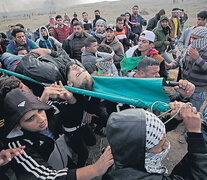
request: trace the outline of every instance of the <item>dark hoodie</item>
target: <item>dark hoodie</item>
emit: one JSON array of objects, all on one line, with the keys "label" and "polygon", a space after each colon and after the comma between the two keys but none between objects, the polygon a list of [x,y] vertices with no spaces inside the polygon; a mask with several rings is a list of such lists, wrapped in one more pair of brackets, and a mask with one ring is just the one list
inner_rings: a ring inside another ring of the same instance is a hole
[{"label": "dark hoodie", "polygon": [[103,176],[102,180],[136,180],[140,179],[149,180],[185,179],[206,179],[207,171],[207,149],[203,138],[201,133],[188,133],[188,153],[184,158],[174,169],[172,173],[169,177],[165,176],[162,174],[151,174],[145,171],[145,155],[146,133],[146,117],[144,109],[129,109],[117,113],[113,113],[109,118],[107,125],[107,138],[111,147],[114,160],[114,166]]}]

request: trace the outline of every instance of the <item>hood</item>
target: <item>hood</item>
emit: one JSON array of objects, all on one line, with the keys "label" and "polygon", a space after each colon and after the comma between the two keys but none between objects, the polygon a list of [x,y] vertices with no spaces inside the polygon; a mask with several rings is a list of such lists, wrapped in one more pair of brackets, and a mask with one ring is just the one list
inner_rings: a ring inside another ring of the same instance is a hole
[{"label": "hood", "polygon": [[160,20],[159,20],[157,24],[157,29],[158,31],[162,31],[163,29],[161,25]]},{"label": "hood", "polygon": [[[48,30],[45,26],[41,26],[39,29],[40,40],[45,41],[47,41],[49,38],[49,34]],[[48,36],[48,39],[44,39],[41,33],[41,29],[44,28],[45,28],[47,32]]]},{"label": "hood", "polygon": [[135,169],[144,170],[145,156],[146,134],[146,115],[144,110],[142,109],[128,109],[126,110],[112,113],[108,120],[107,125],[106,132],[107,130],[107,138],[111,147],[116,169],[120,169],[130,167]]}]

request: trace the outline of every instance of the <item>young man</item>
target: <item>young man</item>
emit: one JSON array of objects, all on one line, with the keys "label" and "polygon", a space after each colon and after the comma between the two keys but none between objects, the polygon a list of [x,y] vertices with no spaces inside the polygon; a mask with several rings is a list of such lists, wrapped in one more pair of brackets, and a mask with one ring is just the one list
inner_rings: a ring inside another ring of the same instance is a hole
[{"label": "young man", "polygon": [[169,20],[166,16],[162,16],[158,22],[157,25],[157,27],[153,29],[153,31],[155,35],[155,42],[154,40],[155,49],[159,51],[159,54],[165,59],[167,63],[170,63],[172,60],[169,56],[167,52],[166,51],[168,47],[172,43],[171,39],[169,35],[170,33]]},{"label": "young man", "polygon": [[191,34],[191,44],[186,50],[182,52],[181,56],[175,61],[174,61],[170,64],[170,68],[174,69],[180,66],[181,70],[181,78],[189,81],[195,85],[195,92],[191,97],[190,102],[197,108],[198,112],[200,108],[207,96],[207,80],[206,82],[207,76],[207,28],[202,26],[200,26],[193,30]]},{"label": "young man", "polygon": [[180,28],[183,33],[184,27],[184,25],[187,20],[188,20],[188,16],[184,11],[184,9],[181,9],[180,14]]},{"label": "young man", "polygon": [[114,58],[114,63],[118,71],[120,70],[120,63],[124,56],[124,50],[123,46],[116,36],[115,35],[115,27],[112,25],[108,25],[106,29],[105,35],[106,33],[106,38],[103,40],[101,44],[105,44],[110,46],[113,50],[115,54],[113,60]]},{"label": "young man", "polygon": [[202,11],[198,13],[197,16],[197,25],[195,26],[190,27],[185,30],[181,37],[178,41],[178,48],[180,52],[184,51],[191,43],[190,37],[193,30],[200,26],[206,27],[205,26],[207,22],[207,11]]},{"label": "young man", "polygon": [[129,40],[126,35],[126,32],[124,28],[124,20],[120,17],[119,16],[116,20],[116,29],[115,34],[116,36],[122,44],[124,48],[124,52],[129,49],[129,48],[131,45],[130,41]]},{"label": "young man", "polygon": [[93,35],[96,39],[98,43],[98,44],[102,44],[101,43],[106,36],[105,31],[106,26],[106,22],[104,20],[100,19],[98,21],[97,19],[96,25],[96,29],[94,35]]},{"label": "young man", "polygon": [[83,12],[82,15],[83,20],[82,23],[85,31],[90,34],[92,30],[92,24],[88,19],[88,14],[85,12]]},{"label": "young man", "polygon": [[[142,26],[146,26],[147,25],[147,21],[143,19],[143,17],[142,16],[138,14],[139,7],[138,5],[134,5],[132,9],[133,12],[131,16],[131,22],[132,32],[138,35],[140,35],[142,31]],[[138,40],[136,37],[134,40],[134,45],[137,45],[138,44]]]},{"label": "young man", "polygon": [[82,49],[84,46],[84,41],[86,38],[91,36],[91,35],[83,31],[83,26],[81,22],[76,22],[73,24],[74,28],[74,32],[65,40],[63,44],[63,48],[68,54],[70,58],[76,59],[81,62],[81,59]]},{"label": "young man", "polygon": [[188,141],[188,152],[182,160],[175,167],[170,175],[166,176],[167,168],[160,163],[167,155],[170,149],[170,143],[166,136],[165,126],[159,118],[153,114],[142,109],[130,109],[115,113],[110,116],[107,125],[107,138],[112,150],[115,164],[102,179],[107,180],[118,180],[123,179],[132,180],[155,179],[159,180],[164,179],[168,179],[173,180],[178,178],[183,179],[205,179],[207,172],[207,148],[201,130],[201,119],[199,114],[194,107],[180,103],[171,103],[170,106],[174,114],[182,106],[178,117],[184,120],[183,121],[187,130]]},{"label": "young man", "polygon": [[39,47],[36,43],[32,41],[27,38],[26,39],[25,32],[23,30],[19,29],[15,29],[12,31],[12,35],[13,39],[9,44],[6,51],[9,53],[14,54],[14,49],[18,46],[24,46],[29,54],[30,50],[34,49],[38,49]]},{"label": "young man", "polygon": [[148,24],[146,30],[150,30],[151,31],[155,28],[156,28],[158,22],[163,15],[165,15],[165,10],[163,9],[161,9],[153,18],[148,21]]},{"label": "young man", "polygon": [[41,26],[39,29],[40,38],[35,42],[39,45],[39,47],[53,50],[57,51],[57,49],[62,47],[62,44],[57,40],[53,37],[49,35],[48,29],[44,26]]},{"label": "young man", "polygon": [[106,22],[106,20],[100,16],[100,11],[99,10],[95,10],[94,12],[95,18],[93,21],[93,29],[96,25],[96,22],[100,19],[101,19]]},{"label": "young man", "polygon": [[82,64],[89,62],[91,62],[95,64],[96,64],[96,62],[97,58],[95,54],[97,51],[98,46],[97,44],[97,40],[93,37],[89,37],[85,39],[84,44],[85,49],[82,54],[81,56],[81,60]]},{"label": "young man", "polygon": [[63,43],[65,39],[68,39],[66,38],[70,35],[69,32],[69,27],[67,25],[63,24],[63,20],[61,16],[59,15],[57,15],[55,19],[56,19],[57,24],[54,29],[53,35],[55,39],[56,39],[61,43]]},{"label": "young man", "polygon": [[138,45],[128,50],[125,54],[124,58],[121,62],[121,71],[125,73],[132,70],[136,68],[138,63],[140,59],[144,58],[146,56],[151,57],[159,61],[160,63],[160,76],[163,77],[167,78],[167,73],[165,69],[165,67],[164,58],[159,55],[157,50],[152,47],[154,47],[154,43],[155,35],[152,31],[146,31],[143,31],[140,36]]},{"label": "young man", "polygon": [[54,142],[54,129],[58,128],[50,118],[52,114],[51,107],[41,102],[34,96],[30,93],[25,92],[19,89],[14,89],[6,95],[4,102],[5,116],[4,126],[1,127],[1,138],[4,138],[9,148],[14,148],[21,147],[21,145],[26,145],[26,147],[23,154],[18,157],[14,157],[13,164],[14,170],[18,178],[23,179],[80,179],[78,180],[87,179],[91,179],[97,176],[102,175],[113,162],[112,156],[109,147],[106,151],[95,164],[75,170],[70,170],[66,167],[70,166],[69,150],[67,146],[64,142],[64,137],[60,137]]}]

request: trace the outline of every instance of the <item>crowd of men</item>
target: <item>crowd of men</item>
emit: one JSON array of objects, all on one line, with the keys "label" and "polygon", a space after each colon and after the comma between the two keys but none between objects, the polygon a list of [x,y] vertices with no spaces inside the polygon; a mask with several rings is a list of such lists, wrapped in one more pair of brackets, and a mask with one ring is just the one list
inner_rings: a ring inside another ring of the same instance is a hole
[{"label": "crowd of men", "polygon": [[[18,73],[29,77],[44,84],[36,84],[1,72],[0,81],[0,177],[4,179],[51,179],[86,180],[101,176],[103,180],[167,179],[206,179],[207,175],[207,49],[207,11],[198,12],[196,25],[185,29],[184,25],[189,16],[181,8],[172,8],[171,17],[167,17],[165,10],[161,9],[157,14],[148,21],[139,14],[139,6],[135,4],[132,8],[132,13],[126,12],[117,17],[113,24],[107,24],[107,20],[102,17],[99,10],[94,11],[95,19],[90,21],[87,12],[82,12],[82,21],[75,12],[72,19],[65,13],[64,18],[60,15],[49,17],[49,24],[40,26],[34,33],[25,29],[22,24],[10,25],[8,32],[0,34],[0,52],[1,70],[5,69],[14,74]],[[142,107],[134,107],[124,104],[121,110],[117,112],[117,103],[71,92],[65,89],[64,85],[91,91],[93,90],[94,82],[93,76],[106,76],[110,78],[121,77],[136,78],[158,78],[162,77],[167,80],[171,69],[178,68],[177,84],[174,88],[175,92],[164,91],[170,99],[170,115],[159,119],[157,111],[150,112]],[[166,156],[170,149],[170,143],[166,137],[166,133],[176,128],[182,121],[185,126],[185,140],[188,144],[188,151],[184,158],[176,165],[171,174],[167,174],[167,168],[160,163]],[[109,146],[104,149],[99,159],[91,165],[87,165],[89,153],[88,146],[93,146],[97,143],[95,134],[107,138]],[[170,122],[166,121],[171,117],[174,118]],[[145,25],[147,30],[142,30]]]}]

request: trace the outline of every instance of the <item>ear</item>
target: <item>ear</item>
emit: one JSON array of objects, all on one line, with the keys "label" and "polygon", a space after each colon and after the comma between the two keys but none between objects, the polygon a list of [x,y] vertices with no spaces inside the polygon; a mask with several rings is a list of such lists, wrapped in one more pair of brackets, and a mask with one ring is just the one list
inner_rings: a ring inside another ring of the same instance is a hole
[{"label": "ear", "polygon": [[67,85],[71,87],[73,86],[73,83],[69,81],[67,81]]},{"label": "ear", "polygon": [[145,76],[145,72],[142,70],[141,70],[137,73],[139,73],[140,78],[144,78]]},{"label": "ear", "polygon": [[153,48],[154,48],[154,43],[150,43],[150,47]]}]

